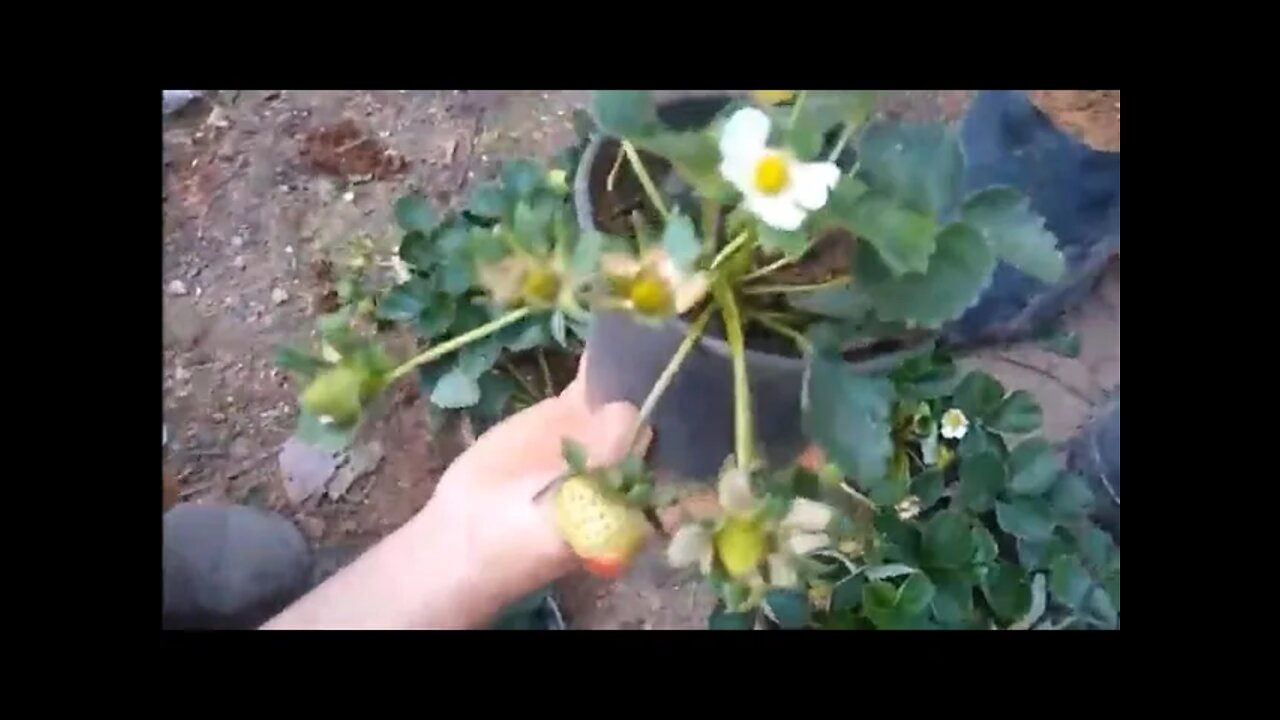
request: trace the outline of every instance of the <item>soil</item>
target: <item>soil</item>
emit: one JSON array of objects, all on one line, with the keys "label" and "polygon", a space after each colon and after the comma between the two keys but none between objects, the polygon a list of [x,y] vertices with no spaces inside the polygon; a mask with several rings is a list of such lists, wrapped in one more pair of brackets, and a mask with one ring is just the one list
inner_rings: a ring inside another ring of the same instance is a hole
[{"label": "soil", "polygon": [[1034,104],[1054,120],[1055,124],[1095,149],[1116,152],[1120,151],[1120,90],[1040,90],[1028,92],[1029,97]]},{"label": "soil", "polygon": [[[317,547],[372,543],[410,518],[430,497],[439,474],[467,443],[472,432],[458,421],[430,427],[424,400],[410,383],[399,386],[359,440],[380,442],[383,460],[336,500],[314,498],[294,507],[286,498],[276,456],[294,428],[296,388],[287,374],[274,368],[274,347],[306,336],[318,311],[333,308],[335,287],[324,263],[361,238],[372,244],[376,272],[388,278],[397,240],[391,209],[394,199],[410,191],[426,194],[441,210],[463,203],[475,182],[495,175],[502,160],[520,156],[549,158],[574,139],[570,111],[587,103],[588,91],[215,91],[165,120],[163,132],[164,190],[163,333],[166,501],[247,503],[273,509],[292,519]],[[571,628],[702,628],[713,599],[691,578],[664,567],[655,548],[622,581],[609,585],[583,574],[569,578],[558,589]],[[885,113],[916,119],[960,117],[969,95],[968,91],[912,91],[888,94]],[[1103,368],[1118,381],[1118,273],[1106,307],[1115,306],[1114,349],[1091,354],[1085,374]],[[1094,385],[1077,393],[1092,400],[1103,391]],[[1037,357],[1018,357],[1020,369],[1040,361]],[[1118,92],[1114,134],[1118,149]]]}]

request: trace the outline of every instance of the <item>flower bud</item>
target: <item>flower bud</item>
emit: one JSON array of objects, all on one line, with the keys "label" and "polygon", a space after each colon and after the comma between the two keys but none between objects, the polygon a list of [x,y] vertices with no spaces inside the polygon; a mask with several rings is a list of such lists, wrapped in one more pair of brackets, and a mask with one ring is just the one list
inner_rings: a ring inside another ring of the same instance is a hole
[{"label": "flower bud", "polygon": [[715,546],[717,554],[727,573],[732,577],[740,579],[749,576],[756,571],[765,554],[766,546],[765,532],[757,521],[732,516],[715,535]]}]

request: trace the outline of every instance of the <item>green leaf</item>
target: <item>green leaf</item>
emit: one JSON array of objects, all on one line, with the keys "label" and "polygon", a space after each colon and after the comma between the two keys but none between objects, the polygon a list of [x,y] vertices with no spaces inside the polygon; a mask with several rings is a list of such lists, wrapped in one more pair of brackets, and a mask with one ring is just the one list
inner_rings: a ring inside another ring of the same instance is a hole
[{"label": "green leaf", "polygon": [[1058,557],[1052,564],[1050,568],[1050,589],[1053,596],[1057,601],[1075,610],[1079,610],[1093,583],[1092,579],[1083,565],[1079,557],[1071,554]]},{"label": "green leaf", "polygon": [[973,529],[973,542],[974,548],[973,563],[977,565],[986,565],[994,561],[998,556],[998,547],[994,538],[989,530],[983,524],[976,524]]},{"label": "green leaf", "polygon": [[882,581],[877,581],[865,584],[862,593],[862,606],[864,615],[880,628],[887,628],[893,626],[896,615],[895,611],[898,600],[898,590],[890,583]]},{"label": "green leaf", "polygon": [[1048,351],[1067,358],[1075,358],[1079,356],[1081,349],[1081,341],[1079,336],[1076,332],[1067,330],[1058,330],[1041,341],[1041,345]]},{"label": "green leaf", "polygon": [[938,224],[932,217],[907,209],[883,193],[867,191],[851,202],[842,199],[828,209],[824,216],[858,236],[865,239],[875,248],[876,252],[861,252],[855,263],[855,267],[864,263],[864,258],[873,255],[888,276],[897,277],[907,273],[922,273],[927,270],[937,246]]},{"label": "green leaf", "polygon": [[1058,249],[1056,237],[1046,229],[1044,219],[1031,209],[1029,199],[1016,189],[1009,187],[991,187],[978,192],[965,201],[961,211],[962,221],[978,230],[986,239],[998,257],[1019,269],[1047,283],[1057,283],[1065,273],[1065,258]]},{"label": "green leaf", "polygon": [[514,217],[514,229],[519,239],[527,249],[537,255],[545,255],[551,250],[550,225],[555,206],[548,202],[541,202],[534,204],[522,200],[516,207]]},{"label": "green leaf", "polygon": [[758,238],[761,247],[771,252],[779,252],[791,257],[799,257],[809,248],[809,239],[807,234],[802,231],[789,232],[774,228],[765,223],[761,223],[758,228]]},{"label": "green leaf", "polygon": [[922,573],[916,573],[909,577],[897,591],[896,611],[903,618],[912,617],[924,612],[929,606],[935,596],[935,587],[928,577]]},{"label": "green leaf", "polygon": [[460,295],[466,291],[475,284],[474,264],[468,259],[459,254],[453,256],[447,261],[439,275],[441,283],[441,290],[451,295]]},{"label": "green leaf", "polygon": [[807,594],[794,590],[773,589],[767,592],[763,601],[775,621],[784,629],[795,629],[802,628],[810,622],[810,608]]},{"label": "green leaf", "polygon": [[974,608],[974,582],[961,573],[943,571],[933,574],[936,590],[932,603],[932,612],[939,622],[952,626],[962,624],[972,619]]},{"label": "green leaf", "polygon": [[558,310],[552,314],[549,325],[552,336],[560,346],[568,348],[568,344],[566,332],[566,316],[562,310]]},{"label": "green leaf", "polygon": [[325,361],[306,352],[289,346],[281,345],[276,350],[274,359],[275,365],[283,369],[297,373],[307,379],[329,365]]},{"label": "green leaf", "polygon": [[1030,608],[1032,598],[1030,583],[1026,573],[1018,566],[1002,561],[997,561],[987,572],[983,579],[982,590],[991,608],[1000,619],[1006,622],[1012,622],[1024,616]]},{"label": "green leaf", "polygon": [[1077,541],[1082,557],[1100,574],[1110,566],[1115,550],[1114,542],[1106,532],[1090,522],[1077,532]]},{"label": "green leaf", "polygon": [[552,339],[546,318],[539,316],[534,316],[513,324],[505,328],[496,335],[505,347],[514,352],[520,352],[551,343]]},{"label": "green leaf", "polygon": [[596,90],[591,99],[591,115],[597,126],[605,133],[620,138],[644,136],[653,132],[659,125],[653,98],[651,92],[646,90]]},{"label": "green leaf", "polygon": [[937,468],[931,468],[922,472],[912,480],[911,493],[919,499],[921,510],[926,510],[933,506],[943,495],[945,482],[945,472]]},{"label": "green leaf", "polygon": [[865,578],[861,575],[856,575],[842,580],[835,585],[832,592],[831,605],[832,612],[853,609],[861,605],[863,594],[863,588],[866,583]]},{"label": "green leaf", "polygon": [[1117,613],[1121,611],[1120,588],[1120,572],[1118,569],[1106,577],[1103,583],[1103,587],[1112,602]]},{"label": "green leaf", "polygon": [[1019,539],[1017,543],[1017,552],[1019,563],[1028,570],[1037,570],[1048,569],[1057,558],[1067,553],[1069,548],[1066,542],[1056,534],[1052,537],[1043,541],[1031,541]]},{"label": "green leaf", "polygon": [[457,370],[472,378],[477,379],[492,368],[502,350],[501,339],[491,336],[480,340],[476,341],[464,347],[458,352],[457,361]]},{"label": "green leaf", "polygon": [[606,240],[605,236],[594,229],[588,229],[579,234],[573,250],[569,265],[571,275],[577,282],[595,275]]},{"label": "green leaf", "polygon": [[1114,602],[1112,598],[1103,586],[1094,586],[1093,590],[1085,597],[1083,614],[1087,620],[1104,628],[1115,628],[1118,621],[1118,602]]},{"label": "green leaf", "polygon": [[426,270],[434,266],[437,261],[437,257],[430,239],[426,233],[417,230],[413,230],[406,233],[402,239],[398,251],[399,257],[405,262],[421,270]]},{"label": "green leaf", "polygon": [[646,151],[661,156],[670,161],[677,174],[696,189],[698,194],[709,199],[725,201],[732,193],[732,187],[719,175],[720,156],[716,140],[711,134],[704,132],[660,132],[641,138],[634,138],[635,144]]},{"label": "green leaf", "polygon": [[997,497],[1007,482],[1007,472],[1004,464],[994,452],[985,451],[971,457],[962,459],[959,468],[959,483],[957,489],[956,500],[959,505],[975,513],[987,512],[991,509]]},{"label": "green leaf", "polygon": [[702,245],[697,236],[693,221],[682,213],[674,212],[667,221],[661,237],[661,244],[666,253],[681,271],[686,273],[692,270],[702,250]]},{"label": "green leaf", "polygon": [[1038,430],[1042,423],[1042,411],[1040,405],[1028,391],[1018,390],[1007,396],[985,421],[989,428],[1003,433],[1026,434]]},{"label": "green leaf", "polygon": [[430,396],[431,402],[436,406],[447,409],[455,409],[469,407],[476,404],[480,399],[480,388],[475,378],[456,367],[440,378]]},{"label": "green leaf", "polygon": [[996,502],[996,513],[998,524],[1004,531],[1018,538],[1036,542],[1046,541],[1051,537],[1055,525],[1050,515],[1047,504],[1041,499],[1022,498],[1007,502]]},{"label": "green leaf", "polygon": [[1058,479],[1053,485],[1049,498],[1052,513],[1056,519],[1069,520],[1084,517],[1089,513],[1093,506],[1093,495],[1085,479],[1080,474],[1064,471],[1058,475]]},{"label": "green leaf", "polygon": [[456,309],[454,321],[450,327],[450,334],[456,336],[477,328],[490,321],[490,314],[485,307],[459,300]]},{"label": "green leaf", "polygon": [[869,186],[890,195],[909,208],[934,218],[946,216],[959,201],[964,167],[964,161],[959,141],[954,131],[942,124],[876,123],[864,130],[859,143],[859,160]]},{"label": "green leaf", "polygon": [[588,457],[585,448],[577,441],[567,436],[562,438],[562,455],[571,470],[576,473],[585,473],[588,467],[587,462]]},{"label": "green leaf", "polygon": [[424,310],[433,298],[434,294],[430,283],[422,277],[414,277],[409,280],[390,289],[378,302],[376,312],[378,318],[391,321],[404,321],[414,319]]},{"label": "green leaf", "polygon": [[1037,436],[1025,441],[1012,450],[1009,459],[1011,477],[1009,488],[1012,494],[1038,496],[1047,491],[1057,478],[1061,469],[1057,456],[1047,441]]},{"label": "green leaf", "polygon": [[708,619],[708,629],[713,630],[750,630],[754,628],[754,613],[741,613],[727,612],[725,605],[721,602],[716,605]]},{"label": "green leaf", "polygon": [[321,423],[315,416],[305,410],[301,410],[294,436],[299,441],[325,451],[333,453],[341,452],[349,446],[354,439],[358,424],[353,424],[349,426],[341,426]]},{"label": "green leaf", "polygon": [[397,222],[401,228],[407,231],[416,231],[429,235],[439,222],[435,211],[424,197],[413,195],[408,195],[397,200],[394,206],[394,214]]},{"label": "green leaf", "polygon": [[952,509],[935,514],[924,527],[922,539],[922,554],[926,566],[937,568],[957,568],[968,564],[975,550],[972,535],[972,527],[967,516]]},{"label": "green leaf", "polygon": [[924,273],[912,272],[895,278],[879,252],[861,252],[855,264],[855,280],[862,283],[873,300],[879,317],[887,321],[906,321],[932,328],[959,316],[976,301],[981,291],[989,283],[995,264],[994,256],[976,231],[962,224],[950,224],[936,236],[936,248]]},{"label": "green leaf", "polygon": [[992,376],[984,372],[974,371],[965,376],[957,387],[952,400],[954,405],[972,419],[982,418],[993,412],[1000,405],[1005,394],[1005,390],[1001,383]]},{"label": "green leaf", "polygon": [[526,159],[518,159],[505,163],[501,171],[501,179],[507,196],[513,200],[529,200],[543,181],[543,171],[536,162]]},{"label": "green leaf", "polygon": [[454,321],[457,308],[457,304],[453,297],[443,294],[434,294],[423,307],[418,315],[416,324],[419,332],[424,338],[430,339],[435,338],[448,330]]},{"label": "green leaf", "polygon": [[469,198],[467,210],[477,216],[496,220],[502,218],[509,210],[507,198],[501,186],[495,182],[489,182],[477,186]]},{"label": "green leaf", "polygon": [[481,376],[478,381],[481,395],[480,399],[472,409],[471,413],[485,424],[491,424],[506,416],[508,405],[517,385],[513,379],[504,374],[497,372],[489,372]]},{"label": "green leaf", "polygon": [[875,108],[876,90],[808,90],[799,106],[795,121],[791,126],[787,140],[800,159],[811,160],[821,152],[824,134],[837,124],[847,123],[856,127],[864,122]]},{"label": "green leaf", "polygon": [[808,292],[786,293],[784,299],[793,307],[823,316],[848,320],[860,320],[866,317],[871,308],[870,298],[864,293],[850,285]]},{"label": "green leaf", "polygon": [[887,379],[855,374],[839,356],[831,357],[816,353],[810,358],[806,374],[803,406],[806,426],[809,434],[838,466],[858,482],[871,484],[885,476],[893,448],[889,418],[893,387]]},{"label": "green leaf", "polygon": [[[884,552],[886,559],[911,566],[918,566],[921,552],[921,535],[919,530],[911,524],[900,519],[891,507],[882,511],[874,518],[874,528],[881,533]],[[881,579],[872,570],[867,570],[870,579]]]}]

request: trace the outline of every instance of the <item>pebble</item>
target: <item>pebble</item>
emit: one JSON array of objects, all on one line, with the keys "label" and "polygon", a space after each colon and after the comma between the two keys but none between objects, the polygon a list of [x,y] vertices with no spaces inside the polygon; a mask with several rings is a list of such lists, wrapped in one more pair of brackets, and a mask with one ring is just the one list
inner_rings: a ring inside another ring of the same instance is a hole
[{"label": "pebble", "polygon": [[186,284],[180,280],[172,280],[167,287],[167,291],[170,295],[177,296],[183,296],[187,294],[188,290]]},{"label": "pebble", "polygon": [[244,256],[236,256],[233,261],[233,266],[238,269],[242,270],[247,266],[247,262]]},{"label": "pebble", "polygon": [[231,238],[231,242],[232,246],[237,248],[241,247],[244,243],[244,239],[241,235],[236,235]]},{"label": "pebble", "polygon": [[354,203],[355,197],[355,193],[352,191],[347,191],[343,196],[344,200],[350,203]]},{"label": "pebble", "polygon": [[215,423],[222,423],[226,421],[227,417],[224,413],[219,412],[215,412],[210,415],[212,421]]},{"label": "pebble", "polygon": [[283,287],[276,287],[271,294],[271,299],[274,304],[280,305],[286,302],[289,297],[288,293]]}]

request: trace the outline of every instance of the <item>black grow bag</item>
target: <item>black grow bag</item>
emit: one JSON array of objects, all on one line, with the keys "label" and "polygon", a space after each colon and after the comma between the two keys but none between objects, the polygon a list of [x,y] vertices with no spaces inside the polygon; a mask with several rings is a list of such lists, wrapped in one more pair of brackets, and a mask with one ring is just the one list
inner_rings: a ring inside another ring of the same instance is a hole
[{"label": "black grow bag", "polygon": [[[651,458],[656,467],[687,478],[711,480],[733,448],[732,371],[728,344],[706,334],[685,361],[651,416],[656,435]],[[644,325],[619,312],[596,312],[588,341],[587,396],[592,406],[623,399],[640,406],[682,340],[687,324],[675,318],[657,326]],[[975,104],[987,117],[965,125],[965,156],[970,156],[969,141],[975,142],[979,164],[966,173],[966,188],[999,183],[1013,185],[1032,195],[1032,206],[1047,216],[1050,230],[1060,231],[1053,218],[1071,214],[1035,196],[1060,192],[1055,178],[1023,168],[1028,140],[1017,133],[1033,126],[1038,134],[1028,142],[1046,145],[1048,155],[1062,150],[1061,138],[1048,134],[1040,124],[1030,122],[1015,98],[994,102],[981,95]],[[757,450],[770,465],[786,464],[805,447],[800,407],[803,360],[749,349],[746,356],[753,406]],[[959,321],[965,329],[945,328],[944,337],[961,345],[1006,338],[1011,317],[1019,329],[1032,324],[1021,311],[1038,302],[1035,318],[1048,322],[1083,293],[1057,293],[1051,302],[1044,301],[1046,286],[1026,283],[1026,276],[1003,266],[979,303]],[[599,228],[608,220],[593,202],[616,155],[616,141],[597,135],[590,140],[581,156],[574,181],[574,198],[580,226]],[[687,130],[705,126],[732,100],[727,95],[679,99],[660,106],[657,113],[668,127]],[[1003,141],[979,130],[983,123],[1001,123],[1004,110],[1022,119],[998,133]],[[1088,271],[1073,252],[1068,252],[1069,278],[1073,288],[1086,286],[1080,276]],[[1099,245],[1088,238],[1095,225],[1067,225],[1078,244]],[[882,370],[886,360],[873,359],[852,366],[865,373]],[[1118,245],[1118,158],[1117,154],[1114,212]],[[1009,169],[1012,165],[1023,169],[1023,176]],[[986,332],[999,325],[1001,332]]]}]

